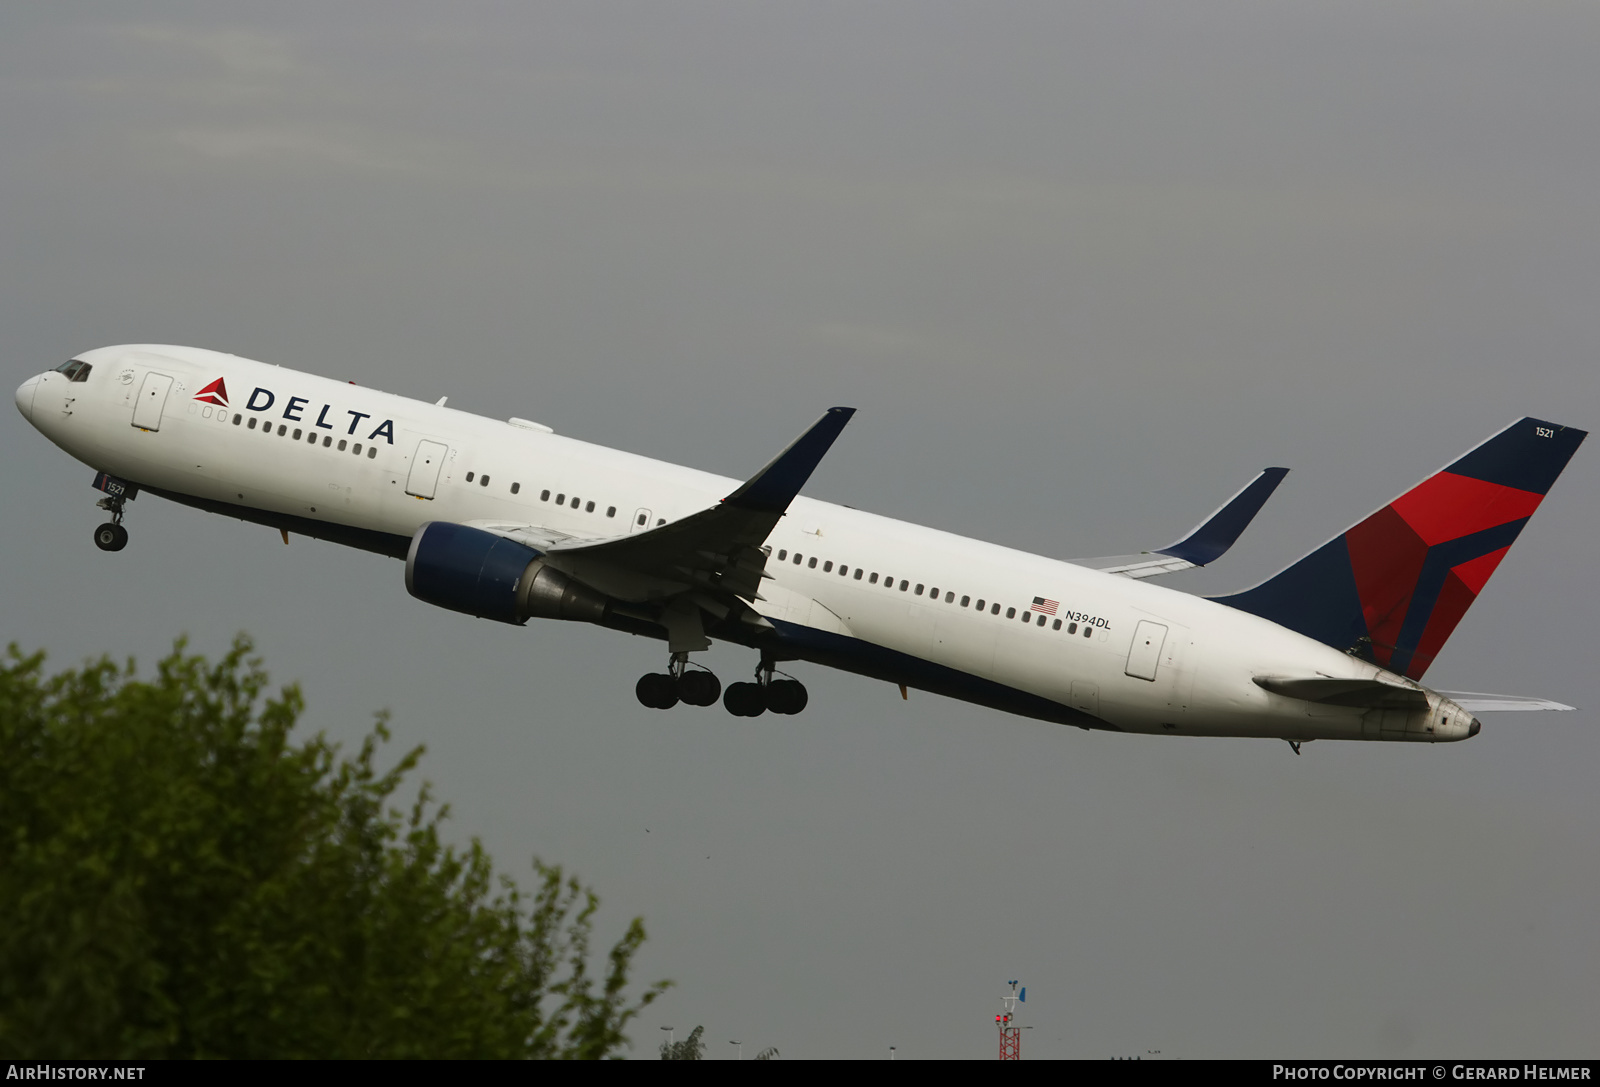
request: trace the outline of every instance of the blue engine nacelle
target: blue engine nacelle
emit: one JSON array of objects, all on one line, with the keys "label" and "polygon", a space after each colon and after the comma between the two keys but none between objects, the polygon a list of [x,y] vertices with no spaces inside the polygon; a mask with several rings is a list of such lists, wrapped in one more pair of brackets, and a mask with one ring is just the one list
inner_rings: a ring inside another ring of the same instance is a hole
[{"label": "blue engine nacelle", "polygon": [[532,616],[599,623],[605,619],[610,602],[608,597],[546,565],[543,556],[533,548],[479,529],[450,522],[431,522],[422,526],[413,537],[405,564],[406,587],[413,597],[443,608],[519,626]]}]

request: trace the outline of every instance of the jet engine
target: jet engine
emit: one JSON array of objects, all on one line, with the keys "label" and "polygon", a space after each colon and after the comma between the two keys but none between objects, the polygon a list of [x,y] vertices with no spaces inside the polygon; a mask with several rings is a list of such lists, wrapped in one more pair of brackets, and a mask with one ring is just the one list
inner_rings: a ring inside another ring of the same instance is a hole
[{"label": "jet engine", "polygon": [[476,528],[450,522],[429,522],[416,531],[407,554],[405,573],[407,591],[416,598],[439,607],[518,626],[535,617],[600,623],[606,619],[611,600],[607,596],[547,565],[541,553],[521,543]]}]

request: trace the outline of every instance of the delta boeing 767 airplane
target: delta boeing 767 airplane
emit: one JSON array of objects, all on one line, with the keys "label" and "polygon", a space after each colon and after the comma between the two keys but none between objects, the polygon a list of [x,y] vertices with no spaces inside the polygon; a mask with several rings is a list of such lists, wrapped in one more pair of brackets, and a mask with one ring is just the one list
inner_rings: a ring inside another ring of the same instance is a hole
[{"label": "delta boeing 767 airplane", "polygon": [[[802,497],[799,492],[854,412],[836,407],[743,483],[573,439],[527,419],[496,420],[221,353],[177,346],[129,345],[92,350],[25,382],[15,393],[20,412],[52,442],[91,467],[111,520],[95,529],[96,546],[113,553],[127,545],[126,504],[143,493],[275,528],[401,559],[407,591],[431,605],[518,626],[531,618],[587,622],[666,642],[667,670],[637,680],[638,701],[650,708],[723,703],[733,715],[796,714],[808,704],[807,690],[779,665],[807,661],[1033,718],[1086,728],[1161,735],[1275,737],[1299,746],[1312,739],[1448,742],[1477,735],[1482,710],[1571,708],[1549,700],[1437,691],[1420,680],[1587,433],[1529,417],[1516,422],[1272,578],[1233,596],[1208,599],[1160,587],[1146,579],[1210,563],[1229,548],[1287,472],[1269,468],[1182,540],[1153,552],[1065,562]],[[750,648],[755,680],[727,685],[691,659],[717,638]]]}]

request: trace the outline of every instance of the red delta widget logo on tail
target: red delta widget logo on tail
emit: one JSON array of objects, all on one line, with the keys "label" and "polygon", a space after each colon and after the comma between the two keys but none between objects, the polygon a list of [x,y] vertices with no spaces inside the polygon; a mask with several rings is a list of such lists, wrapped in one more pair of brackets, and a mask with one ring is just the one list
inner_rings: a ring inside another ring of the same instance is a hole
[{"label": "red delta widget logo on tail", "polygon": [[1274,577],[1243,593],[1218,599],[1414,680],[1419,681],[1583,440],[1587,432],[1525,417]]}]

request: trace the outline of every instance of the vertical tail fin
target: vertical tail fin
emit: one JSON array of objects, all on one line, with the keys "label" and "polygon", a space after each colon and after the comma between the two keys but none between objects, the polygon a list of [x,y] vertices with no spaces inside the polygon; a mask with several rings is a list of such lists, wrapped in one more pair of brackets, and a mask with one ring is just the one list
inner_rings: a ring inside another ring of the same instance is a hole
[{"label": "vertical tail fin", "polygon": [[1588,432],[1525,417],[1264,583],[1218,601],[1262,617],[1414,679],[1420,679]]}]

